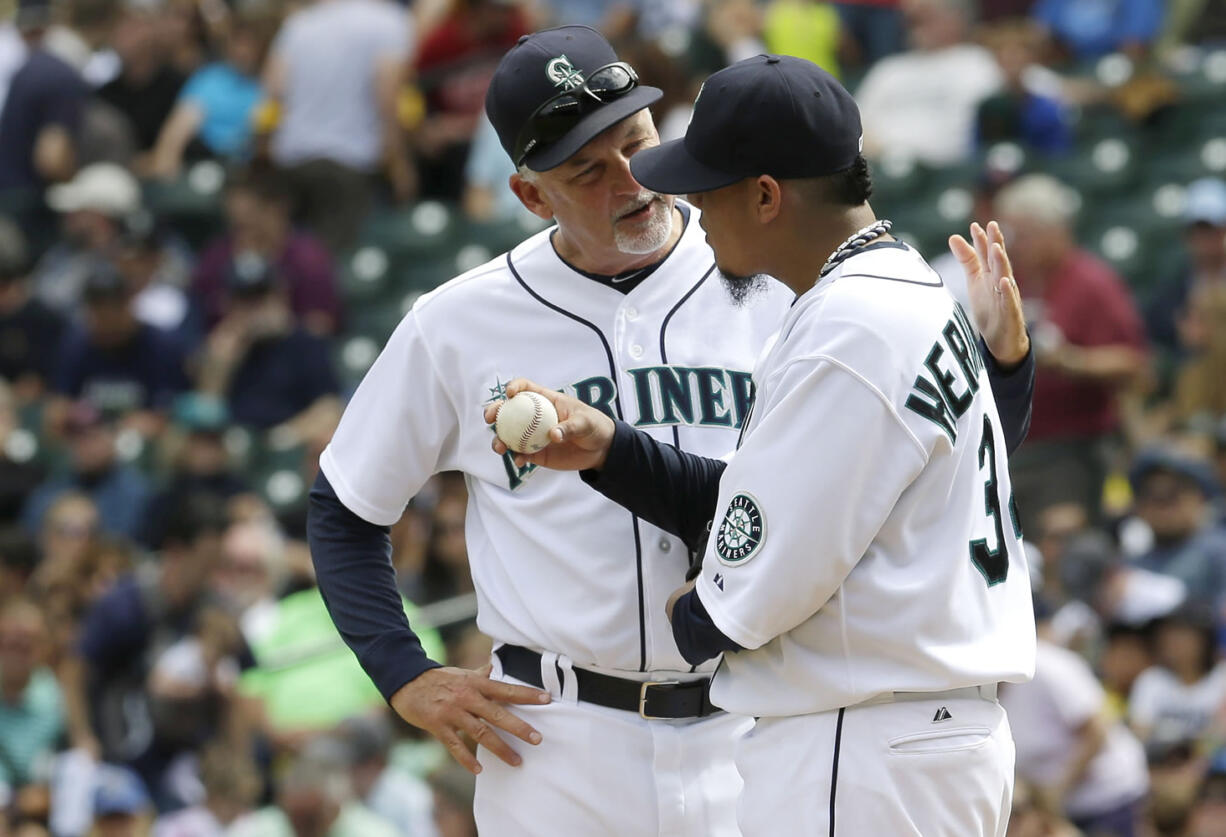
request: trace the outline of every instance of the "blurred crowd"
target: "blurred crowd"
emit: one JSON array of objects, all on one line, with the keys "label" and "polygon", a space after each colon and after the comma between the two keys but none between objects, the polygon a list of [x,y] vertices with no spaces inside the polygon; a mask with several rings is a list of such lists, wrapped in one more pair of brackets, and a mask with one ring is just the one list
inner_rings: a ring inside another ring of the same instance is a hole
[{"label": "blurred crowd", "polygon": [[[1189,62],[1226,58],[1226,0],[411,0],[8,0],[0,4],[0,836],[111,837],[457,837],[474,834],[471,777],[391,713],[335,632],[316,586],[305,540],[305,492],[353,383],[337,369],[340,343],[357,332],[342,267],[378,220],[435,201],[476,225],[526,220],[506,182],[512,168],[483,112],[484,91],[497,60],[523,34],[553,23],[587,23],[604,31],[645,81],[665,90],[654,116],[663,138],[683,135],[700,80],[728,63],[766,50],[808,57],[845,79],[863,108],[865,152],[876,172],[959,169],[969,200],[965,219],[1002,221],[1040,366],[1031,436],[1012,461],[1016,512],[1027,536],[1041,640],[1036,680],[1001,689],[1019,747],[1013,836],[1226,837],[1226,283],[1226,181],[1202,172],[1181,185],[1176,228],[1143,288],[1093,251],[1079,231],[1083,197],[1066,177],[1000,162],[1001,143],[1048,162],[1076,155],[1080,113],[1107,109],[1132,131],[1161,130]],[[451,473],[435,479],[392,528],[393,556],[406,608],[433,658],[477,669],[491,649],[477,629],[464,540],[465,481]],[[194,228],[153,198],[184,182],[212,198],[217,223]],[[929,246],[927,254],[956,295],[966,293],[956,262]],[[892,217],[886,193],[876,214]]]}]

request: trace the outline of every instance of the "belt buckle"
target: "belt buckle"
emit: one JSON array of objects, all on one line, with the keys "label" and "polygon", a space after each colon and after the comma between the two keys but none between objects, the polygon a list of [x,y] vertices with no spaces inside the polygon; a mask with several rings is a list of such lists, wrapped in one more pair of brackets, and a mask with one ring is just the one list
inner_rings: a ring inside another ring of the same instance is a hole
[{"label": "belt buckle", "polygon": [[645,712],[649,687],[658,686],[681,686],[681,681],[675,680],[670,681],[649,681],[641,683],[638,712],[640,717],[646,720],[659,720],[670,719],[666,716],[657,716],[649,715]]}]

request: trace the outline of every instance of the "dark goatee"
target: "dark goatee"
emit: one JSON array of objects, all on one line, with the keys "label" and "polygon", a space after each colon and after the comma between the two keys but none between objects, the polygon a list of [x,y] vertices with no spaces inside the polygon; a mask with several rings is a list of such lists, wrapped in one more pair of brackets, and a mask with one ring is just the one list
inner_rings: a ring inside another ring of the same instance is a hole
[{"label": "dark goatee", "polygon": [[718,270],[722,282],[734,305],[739,307],[744,305],[755,296],[766,288],[769,280],[768,276],[764,274],[743,275],[731,274],[722,270]]}]

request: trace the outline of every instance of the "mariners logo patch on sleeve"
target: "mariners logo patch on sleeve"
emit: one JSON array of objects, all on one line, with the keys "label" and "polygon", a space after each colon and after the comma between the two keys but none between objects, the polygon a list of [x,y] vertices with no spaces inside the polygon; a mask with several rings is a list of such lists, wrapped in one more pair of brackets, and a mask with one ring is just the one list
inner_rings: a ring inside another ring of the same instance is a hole
[{"label": "mariners logo patch on sleeve", "polygon": [[765,538],[765,520],[756,499],[747,493],[741,492],[732,498],[725,516],[718,529],[716,540],[716,553],[721,562],[730,566],[741,564],[751,559],[758,551]]}]

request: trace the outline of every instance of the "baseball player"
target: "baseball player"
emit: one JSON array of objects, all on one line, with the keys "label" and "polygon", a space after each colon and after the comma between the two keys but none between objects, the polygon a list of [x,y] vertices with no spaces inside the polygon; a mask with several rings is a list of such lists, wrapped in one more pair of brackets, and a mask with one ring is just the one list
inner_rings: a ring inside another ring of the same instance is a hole
[{"label": "baseball player", "polygon": [[[457,759],[478,773],[475,811],[482,834],[515,835],[736,835],[735,802],[740,786],[731,752],[750,720],[714,709],[707,695],[714,661],[693,667],[681,656],[663,608],[690,564],[689,543],[584,487],[575,476],[491,456],[482,408],[501,397],[513,375],[532,375],[678,449],[716,457],[732,450],[754,400],[750,369],[795,296],[777,283],[734,306],[722,288],[694,207],[639,187],[628,170],[630,157],[659,142],[647,107],[658,98],[591,28],[571,26],[528,35],[503,58],[489,89],[487,112],[520,172],[509,183],[526,207],[557,225],[420,299],[398,328],[356,392],[321,462],[321,474],[312,492],[309,531],[320,587],[339,630],[398,714],[438,737]],[[441,668],[426,658],[399,608],[386,530],[432,473],[463,470],[470,491],[466,535],[481,630],[496,641],[492,673]],[[1020,439],[1028,416],[1031,364],[1017,297],[980,286],[986,342],[1001,361],[1022,366],[994,373],[1011,413],[1010,438]],[[480,763],[461,744],[460,732],[478,740]],[[536,745],[516,753],[499,731]]]},{"label": "baseball player", "polygon": [[[804,59],[758,55],[712,75],[701,89],[685,139],[641,151],[630,164],[638,182],[664,193],[689,193],[715,252],[716,264],[735,287],[765,272],[799,295],[755,369],[756,402],[736,453],[725,463],[678,451],[555,392],[560,422],[544,452],[516,460],[559,467],[603,468],[583,475],[634,511],[691,538],[703,520],[714,519],[699,575],[667,603],[679,650],[694,665],[723,655],[710,690],[713,704],[757,721],[734,750],[744,786],[738,813],[743,835],[758,835],[1004,835],[1011,801],[1015,750],[1005,713],[995,698],[999,681],[1022,682],[1034,674],[1035,634],[1028,576],[1012,501],[1002,425],[966,314],[916,251],[892,238],[866,202],[871,187],[859,153],[862,126],[854,100],[829,74]],[[977,262],[986,263],[996,283],[1012,281],[997,226],[990,225],[991,243],[976,229]]]}]

